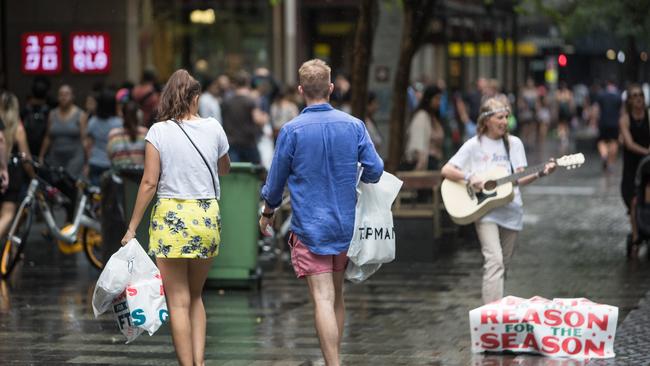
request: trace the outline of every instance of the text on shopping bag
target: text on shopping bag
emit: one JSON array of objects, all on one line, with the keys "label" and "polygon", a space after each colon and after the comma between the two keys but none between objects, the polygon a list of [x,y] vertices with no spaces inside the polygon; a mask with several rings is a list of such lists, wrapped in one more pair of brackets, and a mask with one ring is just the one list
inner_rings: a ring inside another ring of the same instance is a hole
[{"label": "text on shopping bag", "polygon": [[359,240],[384,240],[388,239],[395,240],[395,231],[394,227],[380,227],[362,226],[357,228],[357,232]]},{"label": "text on shopping bag", "polygon": [[509,296],[501,300],[470,311],[470,326],[473,352],[494,351],[533,352],[549,356],[580,358],[608,358],[616,356],[613,349],[618,313],[618,308],[612,306],[594,303],[586,299],[556,299],[550,300],[539,297],[525,299]]}]

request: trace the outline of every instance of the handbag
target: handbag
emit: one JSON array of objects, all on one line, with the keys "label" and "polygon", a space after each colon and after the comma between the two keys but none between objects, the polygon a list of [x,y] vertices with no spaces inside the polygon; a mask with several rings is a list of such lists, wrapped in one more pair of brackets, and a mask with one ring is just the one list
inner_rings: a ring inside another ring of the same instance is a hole
[{"label": "handbag", "polygon": [[215,195],[215,200],[217,197],[217,189],[215,181],[215,177],[209,164],[207,160],[187,133],[184,129],[179,121],[175,119],[171,119],[182,131],[195,149],[198,153],[202,159],[209,171],[212,179],[212,182]]}]

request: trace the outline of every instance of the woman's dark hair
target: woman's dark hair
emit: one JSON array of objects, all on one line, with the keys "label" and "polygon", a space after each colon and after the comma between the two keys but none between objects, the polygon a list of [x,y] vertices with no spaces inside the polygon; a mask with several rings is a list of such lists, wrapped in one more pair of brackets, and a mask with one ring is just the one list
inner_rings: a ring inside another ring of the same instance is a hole
[{"label": "woman's dark hair", "polygon": [[427,87],[424,91],[422,98],[415,111],[423,110],[432,115],[439,116],[439,110],[435,110],[431,105],[431,100],[442,92],[437,86],[432,85]]},{"label": "woman's dark hair", "polygon": [[205,92],[209,89],[210,86],[216,79],[212,77],[204,77],[202,81],[202,91]]},{"label": "woman's dark hair", "polygon": [[122,109],[123,121],[123,126],[128,135],[131,142],[135,142],[138,135],[139,121],[138,113],[139,109],[137,102],[130,100],[122,105]]},{"label": "woman's dark hair", "polygon": [[376,93],[372,91],[368,91],[367,98],[367,104],[373,103],[377,98],[377,97]]},{"label": "woman's dark hair", "polygon": [[195,79],[184,69],[179,69],[171,75],[162,91],[157,113],[158,119],[162,121],[173,119],[180,119],[188,115],[190,112],[191,105],[195,98],[201,95],[201,84]]},{"label": "woman's dark hair", "polygon": [[116,108],[115,91],[108,89],[103,89],[96,97],[97,101],[97,105],[96,114],[100,119],[107,119],[116,115]]},{"label": "woman's dark hair", "polygon": [[38,76],[34,78],[32,86],[32,97],[40,99],[46,99],[50,88],[50,84],[49,79],[43,76]]}]

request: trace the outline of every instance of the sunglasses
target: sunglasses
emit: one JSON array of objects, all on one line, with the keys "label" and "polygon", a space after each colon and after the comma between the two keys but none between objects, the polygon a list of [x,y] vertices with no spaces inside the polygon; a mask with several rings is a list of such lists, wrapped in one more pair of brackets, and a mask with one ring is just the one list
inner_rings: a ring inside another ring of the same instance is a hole
[{"label": "sunglasses", "polygon": [[633,97],[643,97],[643,93],[639,92],[634,92],[636,93],[631,93],[630,96]]}]

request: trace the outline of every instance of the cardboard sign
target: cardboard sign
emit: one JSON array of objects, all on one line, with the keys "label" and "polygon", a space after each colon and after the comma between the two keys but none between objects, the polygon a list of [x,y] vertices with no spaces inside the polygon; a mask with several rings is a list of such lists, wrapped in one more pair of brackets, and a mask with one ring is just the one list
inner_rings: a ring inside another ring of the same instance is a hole
[{"label": "cardboard sign", "polygon": [[62,71],[62,60],[61,37],[59,33],[55,32],[31,32],[22,34],[21,41],[21,68],[23,73],[28,74],[56,74]]},{"label": "cardboard sign", "polygon": [[505,351],[538,353],[546,356],[578,358],[611,358],[616,356],[613,349],[618,315],[618,307],[595,303],[583,298],[550,300],[540,297],[525,299],[509,296],[500,300],[469,311],[472,352],[476,353],[488,351]]}]

